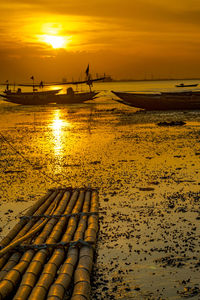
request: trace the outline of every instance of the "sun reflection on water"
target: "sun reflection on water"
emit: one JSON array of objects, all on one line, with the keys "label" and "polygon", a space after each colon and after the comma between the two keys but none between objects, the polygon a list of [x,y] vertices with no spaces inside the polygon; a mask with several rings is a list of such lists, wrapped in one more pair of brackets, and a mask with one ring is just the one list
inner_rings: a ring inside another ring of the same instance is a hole
[{"label": "sun reflection on water", "polygon": [[71,125],[67,120],[63,120],[62,115],[62,111],[58,109],[54,111],[53,118],[51,125],[53,136],[54,152],[56,156],[60,156],[62,153],[64,145],[64,138],[66,138],[65,132],[65,128],[68,127],[72,126]]}]

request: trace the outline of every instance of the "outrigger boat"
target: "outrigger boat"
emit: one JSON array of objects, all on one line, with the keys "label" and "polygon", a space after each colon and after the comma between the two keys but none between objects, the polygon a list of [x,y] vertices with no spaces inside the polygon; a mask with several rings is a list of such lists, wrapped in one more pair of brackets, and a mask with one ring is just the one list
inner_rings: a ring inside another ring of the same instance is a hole
[{"label": "outrigger boat", "polygon": [[200,91],[177,92],[162,92],[154,93],[124,92],[118,92],[112,91],[115,95],[121,99],[116,101],[134,107],[144,109],[149,111],[160,110],[200,110]]},{"label": "outrigger boat", "polygon": [[[32,75],[33,84],[18,84],[18,86],[33,86],[33,92],[22,92],[20,87],[17,92],[13,92],[9,89],[9,85],[8,80],[6,84],[6,89],[3,94],[0,94],[0,96],[4,98],[5,101],[10,102],[17,104],[28,105],[45,105],[50,103],[63,104],[73,104],[82,103],[86,101],[94,99],[98,93],[91,90],[92,83],[96,81],[102,81],[106,78],[105,76],[100,78],[92,79],[89,73],[89,64],[86,70],[87,79],[83,81],[60,82],[45,84],[41,81],[40,84],[36,85],[34,83],[34,78]],[[75,85],[86,83],[89,86],[90,92],[77,92],[72,89],[72,87],[68,88],[66,93],[63,94],[59,93],[62,89],[57,89],[45,91],[38,91],[35,87],[40,87],[56,85],[56,86],[61,85]]]},{"label": "outrigger boat", "polygon": [[94,99],[98,92],[92,92],[94,91],[86,92],[74,92],[72,88],[68,88],[67,93],[63,94],[58,94],[58,93],[61,89],[54,90],[50,91],[34,92],[28,92],[24,93],[20,92],[13,93],[13,92],[10,93],[0,94],[4,99],[5,101],[17,104],[26,105],[46,105],[50,103],[63,104],[83,103],[85,101]]}]

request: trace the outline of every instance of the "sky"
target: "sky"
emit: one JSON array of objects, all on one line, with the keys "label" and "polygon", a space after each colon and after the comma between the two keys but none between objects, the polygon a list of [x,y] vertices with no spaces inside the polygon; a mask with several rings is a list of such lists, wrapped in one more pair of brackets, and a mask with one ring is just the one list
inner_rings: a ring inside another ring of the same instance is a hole
[{"label": "sky", "polygon": [[28,81],[32,75],[37,79],[47,81],[67,80],[84,78],[86,68],[89,62],[90,71],[93,75],[105,73],[115,79],[195,78],[200,78],[200,0],[194,0],[83,0],[62,0],[58,1],[48,0],[36,0],[32,1],[18,0],[0,0],[0,7],[1,14],[0,23],[0,83],[7,80],[22,81]]}]

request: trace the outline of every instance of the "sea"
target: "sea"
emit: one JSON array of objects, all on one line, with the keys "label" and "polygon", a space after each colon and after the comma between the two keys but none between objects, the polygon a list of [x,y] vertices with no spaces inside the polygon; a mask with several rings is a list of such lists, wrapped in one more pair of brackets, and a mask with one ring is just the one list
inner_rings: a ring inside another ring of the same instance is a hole
[{"label": "sea", "polygon": [[[4,237],[31,205],[46,193],[48,189],[56,187],[94,187],[99,191],[100,217],[97,251],[92,276],[92,299],[180,299],[187,297],[195,300],[200,298],[199,273],[199,256],[200,246],[199,242],[200,156],[200,111],[165,111],[148,112],[119,103],[112,91],[148,91],[152,92],[181,90],[174,85],[182,83],[189,84],[199,83],[198,80],[148,80],[144,81],[110,82],[94,83],[92,89],[99,92],[98,98],[81,104],[61,105],[51,104],[42,106],[26,106],[9,103],[0,99],[0,239]],[[183,121],[185,125],[179,126],[158,126],[158,122],[170,122],[173,121]],[[90,90],[87,86],[79,85],[78,91]],[[63,93],[67,86],[61,86]],[[200,85],[194,89],[199,89]]]}]

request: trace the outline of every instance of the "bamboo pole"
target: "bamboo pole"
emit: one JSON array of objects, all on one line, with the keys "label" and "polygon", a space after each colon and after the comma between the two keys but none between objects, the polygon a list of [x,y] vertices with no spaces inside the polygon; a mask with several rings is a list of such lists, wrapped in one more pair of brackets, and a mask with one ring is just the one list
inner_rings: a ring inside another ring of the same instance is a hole
[{"label": "bamboo pole", "polygon": [[[19,223],[14,226],[14,227],[2,241],[0,246],[7,246],[11,241],[21,237],[26,233],[27,233],[32,226],[33,226],[35,221],[33,220],[28,221],[24,219],[20,219]],[[52,190],[47,193],[47,195],[42,198],[35,204],[31,207],[27,213],[27,216],[31,216],[32,213],[35,213],[35,215],[39,215],[43,213],[49,206],[54,199],[56,195],[58,192],[54,190],[55,191]],[[0,270],[1,270],[9,258],[11,253],[7,253],[7,254],[0,258]]]},{"label": "bamboo pole", "polygon": [[50,288],[46,299],[51,300],[56,300],[63,299],[63,296],[68,288],[69,288],[70,284],[72,281],[72,279],[75,267],[77,263],[78,257],[78,252],[79,252],[77,247],[70,247],[67,254],[67,258],[62,266],[59,271],[59,275]]},{"label": "bamboo pole", "polygon": [[[16,300],[18,299],[23,300],[28,298],[38,279],[39,274],[42,270],[42,266],[45,262],[47,257],[52,251],[52,249],[42,249],[37,252],[34,258],[26,272],[23,278],[19,288],[14,298]],[[58,240],[62,233],[62,228],[59,228],[59,223],[63,221],[62,217],[59,222],[57,219],[52,219],[50,220],[48,225],[51,225],[44,229],[44,232],[48,233],[48,237],[46,241],[46,243],[54,243]],[[55,213],[58,214],[62,214],[64,210],[64,208],[66,212],[66,210],[68,206],[72,209],[75,202],[76,202],[78,195],[78,191],[75,191],[72,195],[71,199],[67,207],[62,205],[60,209]],[[56,265],[52,264],[52,268],[49,269],[47,265],[45,265],[45,269],[44,271],[51,275],[54,274],[55,276],[55,266]],[[67,197],[67,203],[68,203],[70,196],[69,192],[66,192],[65,196]],[[37,243],[39,243],[44,242],[44,241],[40,239],[40,240],[36,239]],[[40,299],[40,295],[37,295],[35,299]],[[57,225],[54,227],[55,223]],[[42,292],[44,292],[43,289]]]},{"label": "bamboo pole", "polygon": [[[74,286],[73,293],[71,299],[72,300],[90,299],[90,274],[92,269],[94,252],[94,248],[88,246],[84,246],[80,248],[79,260],[78,265],[75,271],[74,278]],[[96,243],[96,238],[98,230],[98,215],[92,215],[88,217],[88,227],[85,233],[85,241],[90,242]],[[91,204],[90,211],[93,212],[97,212],[98,210],[98,195],[96,191],[95,190],[92,194]]]},{"label": "bamboo pole", "polygon": [[[18,252],[19,253],[14,253],[14,254],[10,256],[10,253],[5,254],[2,258],[0,258],[1,271],[0,274],[0,279],[4,279],[3,278],[7,273],[9,271],[17,264],[22,254]],[[55,189],[50,196],[47,199],[37,210],[34,215],[40,215],[44,213],[55,198],[58,193],[57,189],[56,191]],[[35,222],[38,220],[31,219],[20,231],[13,240],[14,241],[18,238],[20,238],[27,233],[30,229],[35,227],[39,224],[40,224],[41,220],[38,221],[40,222]],[[7,260],[7,264],[6,262]]]},{"label": "bamboo pole", "polygon": [[[73,280],[74,282],[74,289],[72,297],[73,300],[89,299],[90,295],[90,276],[93,263],[94,249],[89,245],[82,246],[80,243],[78,245],[69,247],[66,255],[67,247],[63,248],[46,248],[36,252],[32,249],[27,250],[19,261],[18,252],[14,253],[6,264],[8,268],[12,268],[0,283],[0,300],[7,299],[21,281],[21,283],[16,294],[13,299],[16,300],[24,300],[26,299],[33,300],[37,299],[60,300],[64,298]],[[98,215],[93,214],[89,215],[74,215],[69,218],[63,217],[59,219],[53,218],[42,220],[33,219],[31,234],[27,233],[25,238],[28,238],[28,243],[32,241],[34,245],[46,243],[53,244],[59,241],[66,243],[83,239],[90,244],[95,243],[98,230]],[[62,215],[63,211],[65,215],[83,212],[90,212],[94,213],[98,212],[98,195],[96,191],[81,189],[75,189],[70,197],[69,189],[59,189],[56,196],[47,209],[45,214],[49,215],[51,214]],[[17,243],[24,241],[18,237],[23,231],[23,228],[15,237],[12,243],[5,249],[10,249]],[[42,232],[38,227],[45,222]],[[55,203],[57,207],[51,212],[52,208]],[[37,228],[40,232],[36,238]],[[48,263],[45,262],[49,256]],[[80,252],[78,247],[76,246],[80,246]]]},{"label": "bamboo pole", "polygon": [[[78,254],[79,252],[77,247],[70,247],[67,254],[67,258],[62,266],[59,271],[59,275],[55,281],[51,286],[48,294],[47,297],[48,300],[59,300],[63,299],[65,294],[69,287],[72,280],[72,278],[78,259]],[[83,239],[84,235],[84,233],[87,223],[87,216],[81,216],[81,217],[78,224],[77,229],[74,235],[74,240],[76,240]],[[89,211],[90,201],[90,193],[88,190],[85,195],[85,198],[83,208],[83,212],[87,212]]]},{"label": "bamboo pole", "polygon": [[11,255],[11,256],[0,272],[0,280],[2,280],[7,273],[18,263],[22,255],[20,252],[15,252],[15,253]]},{"label": "bamboo pole", "polygon": [[[29,264],[34,255],[34,250],[27,250],[20,260],[20,262],[11,270],[8,273],[0,283],[0,299],[4,299],[10,295],[21,279],[22,276]],[[49,214],[53,213],[55,209],[55,205],[56,203],[56,206],[60,196],[59,193],[55,198],[54,200],[48,208],[47,211],[48,215]],[[40,235],[44,235],[41,233],[34,243],[38,243],[37,239],[40,239]],[[48,223],[49,219],[46,219],[45,222]]]},{"label": "bamboo pole", "polygon": [[[49,288],[54,280],[54,278],[59,267],[63,261],[65,254],[65,250],[63,249],[57,249],[55,250],[54,250],[53,254],[49,261],[46,265],[47,270],[49,271],[44,270],[40,277],[29,298],[29,300],[37,299],[38,298],[41,300],[46,298],[46,294],[48,293]],[[67,242],[71,241],[73,235],[75,230],[76,230],[76,227],[78,216],[73,216],[69,218],[67,229],[61,241],[63,242]],[[84,198],[84,191],[81,190],[78,198],[74,207],[72,211],[72,213],[76,213],[80,212],[83,204]],[[52,274],[54,275],[52,278]]]},{"label": "bamboo pole", "polygon": [[[0,258],[7,252],[8,252],[14,248],[15,247],[22,243],[22,242],[26,240],[35,234],[44,227],[45,224],[47,223],[48,219],[43,220],[45,221],[40,221],[40,224],[33,230],[32,230],[25,235],[23,236],[11,243],[7,246],[3,248],[0,252]],[[54,211],[56,207],[51,210]]]},{"label": "bamboo pole", "polygon": [[[0,244],[0,245],[5,247],[5,246],[9,244],[13,238],[14,238],[27,222],[28,221],[24,219],[20,219],[20,220],[7,235],[7,236],[3,238]],[[53,192],[51,189],[46,195],[39,200],[27,211],[26,215],[28,216],[32,216],[35,212],[49,197]]]}]

